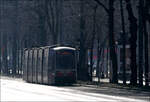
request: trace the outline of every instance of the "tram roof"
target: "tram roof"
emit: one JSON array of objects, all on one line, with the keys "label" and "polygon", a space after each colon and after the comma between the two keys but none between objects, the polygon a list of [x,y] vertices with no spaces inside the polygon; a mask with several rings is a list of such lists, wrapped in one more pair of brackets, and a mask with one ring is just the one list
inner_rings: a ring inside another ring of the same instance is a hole
[{"label": "tram roof", "polygon": [[28,48],[24,48],[24,51],[28,51],[32,50],[41,49],[50,48],[54,50],[60,50],[67,49],[72,50],[76,50],[74,47],[70,46],[63,45],[59,44],[55,45],[49,46],[40,47]]},{"label": "tram roof", "polygon": [[72,50],[77,50],[75,48],[69,47],[56,47],[52,49],[57,50],[67,49]]}]

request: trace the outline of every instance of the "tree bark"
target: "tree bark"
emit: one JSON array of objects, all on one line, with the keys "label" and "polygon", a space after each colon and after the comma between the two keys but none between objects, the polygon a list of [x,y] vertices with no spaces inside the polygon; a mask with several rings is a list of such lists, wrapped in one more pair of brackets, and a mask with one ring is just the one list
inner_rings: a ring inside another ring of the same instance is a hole
[{"label": "tree bark", "polygon": [[118,83],[118,74],[117,73],[118,69],[117,62],[117,58],[115,50],[115,46],[114,35],[114,6],[113,8],[114,4],[114,0],[109,0],[109,17],[108,21],[109,25],[109,39],[110,53],[110,58],[112,62],[112,79],[110,79],[110,82],[113,83]]},{"label": "tree bark", "polygon": [[50,31],[52,35],[52,44],[55,44],[53,45],[57,44],[59,39],[58,40],[58,36],[61,32],[60,33],[61,29],[61,27],[60,23],[61,25],[60,21],[61,23],[60,19],[61,13],[61,9],[60,11],[62,4],[61,6],[62,1],[56,0],[47,0],[45,1],[45,5],[46,19],[47,23]]},{"label": "tree bark", "polygon": [[15,22],[14,20],[15,24],[15,31],[12,36],[13,36],[13,45],[12,49],[13,47],[12,52],[12,53],[13,58],[12,56],[13,59],[12,63],[13,65],[12,73],[15,77],[16,73],[17,68],[16,70],[17,64],[16,60],[17,62],[17,46],[18,46],[17,42],[18,34],[17,36],[18,32],[17,25],[18,27],[17,23],[18,25],[18,1],[15,1],[15,10],[16,8],[15,17]]},{"label": "tree bark", "polygon": [[8,60],[7,62],[8,49],[7,44],[8,46],[7,40],[8,42],[7,38],[8,40],[8,35],[6,34],[4,35],[3,36],[3,40],[4,38],[3,43],[3,49],[4,47],[3,54],[3,59],[4,71],[4,75],[8,75]]},{"label": "tree bark", "polygon": [[96,31],[96,14],[97,6],[94,7],[93,21],[93,31],[92,38],[91,47],[90,51],[91,49],[90,54],[90,81],[92,81],[92,76],[93,64],[94,64],[93,61],[93,56],[94,42],[96,33],[95,29]]},{"label": "tree bark", "polygon": [[[147,15],[150,3],[149,0],[146,0],[144,10],[143,20],[144,32],[144,44],[145,46],[144,47],[145,51],[144,49],[145,53],[143,54],[145,54],[144,58],[145,56],[145,85],[148,86],[149,86],[148,78],[149,68],[149,62],[148,64],[149,60],[148,47],[148,43],[149,45],[148,41],[148,37],[147,26],[147,21],[146,23],[147,19],[146,21],[146,15]],[[148,4],[148,2],[149,2],[149,3]]]},{"label": "tree bark", "polygon": [[126,33],[125,29],[125,25],[124,21],[125,23],[124,18],[124,12],[123,7],[122,0],[120,0],[120,7],[121,15],[122,29],[123,33],[122,38],[123,42],[122,40],[123,44],[123,84],[126,84],[126,35],[125,37]]},{"label": "tree bark", "polygon": [[138,67],[139,71],[139,85],[142,86],[143,86],[143,59],[144,61],[143,56],[143,15],[144,1],[143,0],[139,0],[139,26],[138,33],[139,31],[138,36],[138,49],[139,47],[138,52],[138,66],[139,68]]},{"label": "tree bark", "polygon": [[80,34],[80,44],[79,48],[80,46],[79,56],[79,60],[78,67],[77,72],[78,70],[77,74],[78,72],[78,79],[81,80],[85,81],[88,80],[88,70],[87,69],[89,68],[86,68],[86,62],[85,64],[86,59],[86,55],[85,40],[84,32],[85,28],[85,23],[84,8],[85,4],[84,0],[81,0],[80,3],[81,3],[80,6],[80,17],[81,15],[80,20],[80,31],[81,29]]},{"label": "tree bark", "polygon": [[98,35],[97,42],[98,46],[97,47],[97,60],[96,71],[96,75],[98,78],[98,82],[100,82],[100,67],[99,69],[100,59],[101,51],[102,49],[100,47],[100,37]]},{"label": "tree bark", "polygon": [[137,38],[137,20],[133,13],[132,6],[131,5],[131,1],[129,0],[125,0],[126,2],[126,8],[128,13],[129,25],[129,30],[131,35],[130,39],[130,43],[131,55],[131,65],[130,63],[131,71],[131,75],[130,84],[133,85],[137,85],[137,71],[136,56],[136,52],[137,44],[136,46]]}]

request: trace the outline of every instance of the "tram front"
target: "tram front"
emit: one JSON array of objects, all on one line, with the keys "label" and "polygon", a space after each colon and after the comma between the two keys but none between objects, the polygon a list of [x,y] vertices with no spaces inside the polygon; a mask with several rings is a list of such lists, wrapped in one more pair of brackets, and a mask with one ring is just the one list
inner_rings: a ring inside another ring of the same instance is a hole
[{"label": "tram front", "polygon": [[55,83],[75,83],[77,78],[77,74],[76,61],[76,50],[75,48],[67,47],[58,47],[53,49],[56,51],[56,60],[55,75]]}]

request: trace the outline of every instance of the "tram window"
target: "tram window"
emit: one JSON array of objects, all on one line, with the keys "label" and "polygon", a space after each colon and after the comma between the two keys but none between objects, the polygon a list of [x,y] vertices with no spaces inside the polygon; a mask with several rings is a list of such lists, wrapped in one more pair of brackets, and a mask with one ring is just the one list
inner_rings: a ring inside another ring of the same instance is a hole
[{"label": "tram window", "polygon": [[75,67],[75,61],[74,54],[70,52],[65,52],[61,53],[57,53],[56,62],[57,68],[62,69],[71,69]]}]

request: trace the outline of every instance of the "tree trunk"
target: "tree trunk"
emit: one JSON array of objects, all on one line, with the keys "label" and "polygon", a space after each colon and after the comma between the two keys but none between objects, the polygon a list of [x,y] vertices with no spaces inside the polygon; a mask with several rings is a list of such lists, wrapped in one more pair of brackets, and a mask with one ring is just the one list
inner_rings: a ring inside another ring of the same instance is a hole
[{"label": "tree trunk", "polygon": [[99,69],[100,59],[101,51],[102,49],[100,47],[100,37],[98,35],[97,44],[98,44],[97,51],[97,60],[96,71],[96,75],[98,78],[98,82],[100,82],[100,67]]},{"label": "tree trunk", "polygon": [[15,20],[14,22],[16,23],[14,25],[16,26],[14,28],[15,30],[12,36],[13,38],[13,43],[12,47],[13,45],[12,50],[12,57],[13,61],[12,62],[13,66],[12,73],[15,77],[16,73],[17,61],[16,63],[17,59],[17,49],[18,43],[17,45],[18,35],[18,28],[17,30],[18,22],[18,1],[15,1],[15,10],[16,8],[15,17],[14,21]]},{"label": "tree trunk", "polygon": [[4,71],[4,75],[8,75],[8,64],[7,57],[8,51],[7,47],[8,49],[7,45],[8,45],[7,43],[8,39],[7,41],[8,37],[7,39],[8,35],[6,34],[2,37],[4,37],[3,40],[4,38],[3,43],[3,49],[4,47],[3,54],[3,59]]},{"label": "tree trunk", "polygon": [[94,64],[93,61],[93,56],[94,42],[96,33],[95,29],[96,31],[96,14],[97,6],[95,6],[94,9],[93,22],[93,31],[92,38],[91,47],[90,51],[91,49],[90,54],[90,81],[92,81],[92,76],[93,64]]},{"label": "tree trunk", "polygon": [[90,49],[90,74],[89,72],[90,76],[90,79],[88,80],[92,81],[92,75],[93,63],[93,45]]},{"label": "tree trunk", "polygon": [[109,39],[110,53],[110,58],[112,62],[112,69],[113,67],[112,74],[112,80],[109,81],[112,83],[118,83],[118,76],[117,72],[118,68],[117,63],[117,58],[115,50],[115,46],[114,35],[114,6],[113,8],[114,4],[114,0],[109,0],[109,21],[108,19],[109,27]]},{"label": "tree trunk", "polygon": [[148,47],[148,36],[147,27],[146,16],[148,12],[149,6],[148,1],[150,4],[149,0],[146,0],[144,10],[143,20],[144,34],[144,44],[145,46],[144,47],[145,51],[144,49],[145,53],[145,57],[144,55],[145,59],[145,85],[148,86],[149,84],[148,80],[149,66],[149,62],[148,64],[149,60]]},{"label": "tree trunk", "polygon": [[13,50],[12,48],[13,54],[12,52],[13,56],[13,62],[12,60],[13,68],[12,71],[13,69],[12,74],[15,75],[16,75],[16,63],[17,51],[17,41],[15,40],[17,40],[15,36],[15,33],[13,36]]},{"label": "tree trunk", "polygon": [[139,85],[142,86],[143,86],[143,10],[144,6],[142,5],[144,5],[144,1],[143,0],[139,0],[139,28],[138,33],[139,31],[138,36],[138,49],[139,47],[138,54],[138,66],[139,68],[138,67],[139,71]]},{"label": "tree trunk", "polygon": [[45,3],[45,7],[46,17],[46,21],[48,25],[50,31],[52,35],[52,44],[55,44],[53,45],[57,44],[59,39],[58,40],[58,36],[61,32],[59,31],[61,31],[61,27],[60,22],[61,22],[60,18],[61,14],[61,9],[60,11],[62,4],[61,5],[62,1],[56,0],[46,0]]},{"label": "tree trunk", "polygon": [[126,38],[125,34],[126,34],[125,28],[125,24],[124,21],[125,23],[124,18],[124,12],[123,7],[122,0],[120,0],[120,7],[121,15],[122,29],[123,33],[122,38],[123,42],[122,40],[123,44],[123,84],[126,84]]},{"label": "tree trunk", "polygon": [[133,85],[137,85],[137,71],[136,56],[136,52],[137,44],[136,46],[137,38],[137,20],[133,13],[133,11],[131,5],[131,1],[129,0],[125,0],[126,2],[126,8],[128,13],[129,25],[129,30],[131,35],[130,40],[131,55],[131,75],[130,84]]},{"label": "tree trunk", "polygon": [[88,71],[85,64],[87,63],[85,63],[86,59],[86,54],[85,41],[84,32],[85,28],[85,24],[84,9],[84,4],[85,6],[84,2],[85,4],[84,0],[79,1],[81,2],[80,7],[80,16],[81,14],[80,23],[80,31],[81,29],[80,34],[80,46],[79,57],[78,70],[77,68],[78,73],[77,71],[78,75],[78,79],[81,80],[85,81],[88,80],[88,76],[87,78],[88,74]]}]

